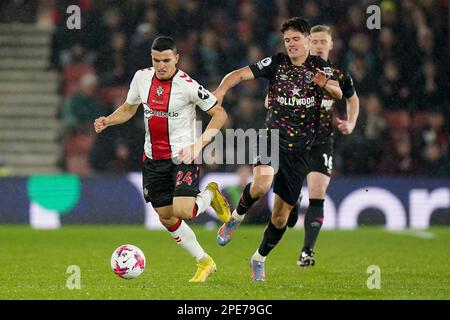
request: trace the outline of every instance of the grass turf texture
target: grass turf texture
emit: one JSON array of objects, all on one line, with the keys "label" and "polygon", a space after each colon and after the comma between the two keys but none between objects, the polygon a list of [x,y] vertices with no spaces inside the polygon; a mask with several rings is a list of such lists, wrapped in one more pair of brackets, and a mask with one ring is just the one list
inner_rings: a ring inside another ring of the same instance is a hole
[{"label": "grass turf texture", "polygon": [[[137,226],[63,226],[59,231],[33,231],[27,226],[0,226],[0,299],[232,299],[450,299],[450,228],[433,228],[429,230],[435,238],[420,238],[413,232],[391,233],[379,228],[362,228],[351,231],[322,231],[316,250],[316,266],[305,271],[296,266],[299,248],[303,240],[303,230],[288,230],[282,240],[266,261],[267,282],[263,283],[250,283],[248,260],[259,244],[264,226],[241,226],[228,246],[220,247],[215,243],[216,230],[207,230],[202,227],[194,227],[197,237],[204,248],[214,259],[219,269],[203,284],[193,284],[188,282],[196,270],[195,261],[174,242],[166,231],[149,231]],[[120,279],[110,269],[110,258],[114,248],[127,243],[134,244],[142,249],[147,259],[146,271],[138,278],[131,280]],[[68,265],[78,265],[81,269],[81,290],[70,290],[66,288],[66,281],[69,276],[66,272]],[[369,290],[366,285],[369,275],[366,268],[371,265],[378,265],[381,269],[381,289]]]}]

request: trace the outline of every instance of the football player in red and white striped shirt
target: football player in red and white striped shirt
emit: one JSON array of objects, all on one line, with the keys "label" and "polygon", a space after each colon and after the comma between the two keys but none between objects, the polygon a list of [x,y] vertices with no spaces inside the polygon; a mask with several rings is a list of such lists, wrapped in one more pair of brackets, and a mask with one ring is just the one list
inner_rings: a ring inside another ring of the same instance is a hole
[{"label": "football player in red and white striped shirt", "polygon": [[[198,270],[190,282],[203,282],[216,268],[214,261],[205,252],[198,242],[193,231],[183,220],[191,220],[212,206],[221,221],[228,222],[231,216],[228,204],[220,192],[216,183],[210,183],[204,191],[200,192],[198,188],[199,168],[193,161],[216,134],[224,124],[227,118],[227,113],[211,93],[176,67],[179,57],[174,40],[169,37],[158,37],[153,42],[151,52],[153,67],[136,71],[125,102],[113,113],[107,117],[101,117],[95,120],[94,126],[97,134],[108,127],[126,122],[134,115],[142,103],[144,109],[145,135],[143,170],[143,187],[145,200],[151,203],[158,214],[161,222],[168,230],[177,243],[197,260]],[[196,141],[195,134],[196,105],[212,117],[204,133]]]}]

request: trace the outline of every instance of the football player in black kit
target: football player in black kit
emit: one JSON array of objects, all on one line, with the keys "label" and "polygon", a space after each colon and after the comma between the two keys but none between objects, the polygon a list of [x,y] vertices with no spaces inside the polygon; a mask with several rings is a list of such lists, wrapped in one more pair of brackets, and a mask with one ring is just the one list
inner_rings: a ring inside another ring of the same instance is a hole
[{"label": "football player in black kit", "polygon": [[[321,107],[320,124],[317,136],[309,152],[309,172],[307,176],[309,203],[304,222],[305,235],[303,247],[300,253],[297,263],[300,267],[307,267],[314,266],[315,262],[313,249],[317,239],[319,232],[324,220],[324,200],[329,183],[333,164],[333,108],[335,104],[334,99],[325,94],[323,98]],[[333,46],[332,35],[330,27],[325,25],[318,25],[311,28],[311,34],[310,53],[319,56],[331,64],[332,71],[337,78],[346,101],[347,113],[347,120],[336,118],[338,130],[344,135],[351,134],[356,124],[359,111],[359,99],[355,91],[352,78],[349,73],[343,71],[329,61],[329,54]],[[299,200],[291,212],[288,221],[288,226],[292,227],[296,224],[298,217],[298,209],[300,206]]]},{"label": "football player in black kit", "polygon": [[[269,79],[268,101],[269,107],[266,125],[268,132],[272,131],[279,136],[279,166],[274,183],[275,200],[271,219],[265,229],[263,238],[259,247],[250,259],[250,264],[252,271],[252,281],[265,281],[264,261],[269,253],[281,239],[285,231],[289,215],[300,194],[302,183],[308,172],[308,157],[307,152],[316,136],[320,118],[320,106],[324,93],[335,99],[341,99],[342,92],[329,64],[318,56],[309,55],[310,25],[306,20],[296,17],[290,19],[282,24],[281,29],[287,54],[281,53],[266,58],[252,65],[234,71],[226,75],[214,93],[220,104],[227,91],[242,81],[263,77]],[[253,169],[253,181],[245,187],[238,206],[232,214],[232,219],[220,228],[217,237],[217,242],[221,245],[226,245],[231,239],[232,235],[243,219],[246,212],[254,203],[270,189],[274,177],[275,169],[269,164],[264,164],[257,162]]]}]

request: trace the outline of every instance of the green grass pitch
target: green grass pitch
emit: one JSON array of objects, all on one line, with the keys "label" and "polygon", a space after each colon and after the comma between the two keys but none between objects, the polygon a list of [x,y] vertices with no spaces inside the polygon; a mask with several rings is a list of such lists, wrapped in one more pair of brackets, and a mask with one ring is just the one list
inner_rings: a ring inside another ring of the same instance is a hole
[{"label": "green grass pitch", "polygon": [[[27,226],[0,226],[0,299],[214,299],[225,300],[248,299],[450,299],[450,228],[433,228],[424,233],[404,232],[392,233],[380,228],[362,228],[351,231],[322,231],[316,249],[317,264],[314,268],[303,270],[296,266],[296,261],[303,238],[303,230],[288,230],[282,240],[266,261],[267,282],[263,283],[251,283],[249,276],[248,260],[259,244],[264,226],[241,226],[232,242],[226,247],[219,247],[215,241],[216,230],[208,230],[200,226],[194,228],[200,242],[217,263],[218,271],[203,284],[192,284],[188,282],[196,269],[195,261],[174,242],[166,231],[149,231],[140,226],[65,226],[55,231],[36,231]],[[127,243],[134,244],[142,249],[147,259],[146,271],[138,278],[133,280],[121,280],[109,269],[110,258],[114,248]],[[81,290],[69,290],[66,286],[67,278],[71,275],[66,272],[69,265],[78,265],[81,269]],[[381,272],[381,289],[367,289],[367,279],[372,275],[366,272],[370,265],[379,265]]]}]

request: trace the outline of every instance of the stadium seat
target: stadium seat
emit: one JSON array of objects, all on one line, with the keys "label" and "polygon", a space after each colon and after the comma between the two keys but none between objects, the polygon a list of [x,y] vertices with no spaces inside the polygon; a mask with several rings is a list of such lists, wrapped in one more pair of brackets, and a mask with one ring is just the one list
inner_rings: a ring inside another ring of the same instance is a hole
[{"label": "stadium seat", "polygon": [[68,136],[65,140],[64,145],[66,164],[66,170],[71,173],[77,174],[84,175],[91,173],[92,169],[89,163],[89,154],[94,142],[95,138],[94,136],[87,134],[79,134]]},{"label": "stadium seat", "polygon": [[427,113],[425,112],[417,112],[413,115],[412,119],[411,128],[413,130],[419,129],[425,126],[427,122]]},{"label": "stadium seat", "polygon": [[103,105],[107,105],[120,106],[126,99],[128,91],[128,87],[105,87],[100,90],[99,94],[101,101]]},{"label": "stadium seat", "polygon": [[77,82],[66,82],[64,86],[64,90],[63,95],[64,99],[67,99],[75,93],[79,88],[79,83]]},{"label": "stadium seat", "polygon": [[90,73],[95,74],[95,69],[91,65],[87,64],[69,64],[64,67],[63,73],[64,87],[63,91],[63,95],[65,99],[72,95],[78,90],[80,81],[83,76]]},{"label": "stadium seat", "polygon": [[385,118],[391,131],[392,132],[405,131],[409,131],[411,126],[411,118],[408,111],[392,111],[390,112],[386,112],[385,114]]},{"label": "stadium seat", "polygon": [[95,138],[94,136],[87,134],[79,134],[70,136],[65,139],[64,149],[67,157],[75,155],[88,155],[93,145]]},{"label": "stadium seat", "polygon": [[79,82],[84,75],[88,73],[92,73],[95,74],[95,70],[94,67],[88,64],[69,64],[64,67],[63,74],[64,82]]},{"label": "stadium seat", "polygon": [[92,169],[90,165],[87,157],[78,155],[72,155],[74,156],[67,157],[66,160],[66,168],[67,172],[80,175],[87,175],[91,173]]}]

